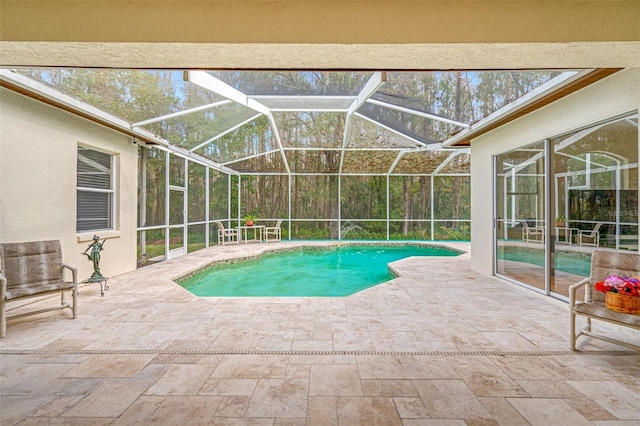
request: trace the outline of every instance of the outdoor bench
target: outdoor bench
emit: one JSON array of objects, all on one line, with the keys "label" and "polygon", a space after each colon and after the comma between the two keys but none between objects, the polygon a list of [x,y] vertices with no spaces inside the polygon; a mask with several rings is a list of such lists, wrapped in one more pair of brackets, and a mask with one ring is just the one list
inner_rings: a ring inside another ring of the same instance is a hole
[{"label": "outdoor bench", "polygon": [[[18,318],[64,308],[72,309],[74,319],[77,315],[77,269],[73,267],[63,263],[60,240],[38,241],[0,244],[0,337],[6,337],[6,319]],[[25,312],[7,317],[6,309],[8,303],[28,298],[61,292],[61,301],[59,305],[47,308]],[[72,282],[64,281],[64,268],[71,270],[72,276]],[[72,306],[65,301],[66,291],[71,291],[73,299]]]},{"label": "outdoor bench", "polygon": [[[627,276],[640,276],[640,253],[625,252],[605,249],[597,249],[592,252],[590,276],[569,287],[570,333],[570,349],[575,350],[577,338],[582,335],[593,337],[640,351],[640,340],[637,345],[610,334],[594,333],[591,329],[591,320],[594,319],[633,329],[640,330],[640,315],[619,312],[606,308],[605,301],[605,294],[592,288],[596,282],[603,281],[610,275]],[[576,316],[586,316],[586,323],[576,334]],[[584,301],[578,301],[576,296],[577,290],[582,287],[585,289]]]}]

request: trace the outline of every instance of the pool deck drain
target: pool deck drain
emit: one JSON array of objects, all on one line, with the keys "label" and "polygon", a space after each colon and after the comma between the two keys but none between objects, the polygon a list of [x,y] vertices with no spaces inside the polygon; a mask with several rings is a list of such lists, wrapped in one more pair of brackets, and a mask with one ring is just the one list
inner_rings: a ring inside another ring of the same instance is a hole
[{"label": "pool deck drain", "polygon": [[231,350],[110,350],[23,350],[0,350],[0,355],[27,355],[50,354],[63,354],[106,355],[110,354],[127,355],[145,354],[164,355],[168,354],[175,355],[283,355],[291,356],[298,355],[324,356],[329,355],[370,355],[389,356],[429,356],[446,357],[469,356],[498,356],[502,357],[513,356],[530,356],[534,357],[547,356],[639,356],[639,352],[629,351],[601,350],[573,351],[413,351],[409,352],[401,351],[283,351],[269,350],[265,351],[257,350],[236,351]]}]

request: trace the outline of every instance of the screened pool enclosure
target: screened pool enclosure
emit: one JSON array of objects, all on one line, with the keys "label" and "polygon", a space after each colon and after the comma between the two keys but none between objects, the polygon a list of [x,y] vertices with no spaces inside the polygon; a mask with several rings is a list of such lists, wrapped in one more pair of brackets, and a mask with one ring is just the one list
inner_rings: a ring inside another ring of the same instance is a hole
[{"label": "screened pool enclosure", "polygon": [[[259,224],[272,225],[282,218],[282,239],[429,240],[470,240],[470,148],[447,148],[442,144],[458,133],[528,97],[560,86],[577,71],[428,72],[220,71],[173,71],[46,69],[24,69],[10,72],[12,80],[79,108],[81,103],[87,115],[129,134],[138,145],[138,262],[164,259],[217,244],[217,220],[227,227],[238,226],[246,215],[256,215]],[[102,188],[78,188],[78,200],[89,194],[109,208],[109,167],[96,165],[93,173],[106,174]],[[99,164],[83,153],[82,167]]]}]

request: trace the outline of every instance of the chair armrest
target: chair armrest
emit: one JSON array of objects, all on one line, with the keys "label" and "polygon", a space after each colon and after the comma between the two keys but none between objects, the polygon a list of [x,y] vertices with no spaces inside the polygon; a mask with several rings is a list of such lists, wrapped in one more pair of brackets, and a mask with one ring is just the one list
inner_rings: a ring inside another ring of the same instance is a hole
[{"label": "chair armrest", "polygon": [[7,282],[6,278],[0,271],[0,300],[4,300],[6,298]]},{"label": "chair armrest", "polygon": [[78,272],[77,268],[67,264],[63,263],[63,268],[65,268],[69,269],[72,273],[72,277],[73,283],[77,285],[77,272]]},{"label": "chair armrest", "polygon": [[590,277],[587,277],[577,283],[570,286],[569,289],[569,305],[571,312],[575,306],[577,289],[584,286],[589,283],[590,283],[591,279]]}]

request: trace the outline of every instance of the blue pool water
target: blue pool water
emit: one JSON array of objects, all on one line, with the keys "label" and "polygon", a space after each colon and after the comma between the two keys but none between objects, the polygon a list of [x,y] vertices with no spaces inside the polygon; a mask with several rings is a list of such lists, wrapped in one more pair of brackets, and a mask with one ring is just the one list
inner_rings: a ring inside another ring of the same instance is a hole
[{"label": "blue pool water", "polygon": [[460,253],[445,248],[407,245],[399,246],[375,246],[351,245],[324,249],[302,249],[265,255],[255,260],[243,261],[231,264],[215,265],[181,282],[182,286],[197,296],[240,297],[253,296],[288,297],[295,296],[318,297],[324,296],[335,297],[350,295],[394,278],[386,266],[390,262],[412,256],[456,256]]}]

